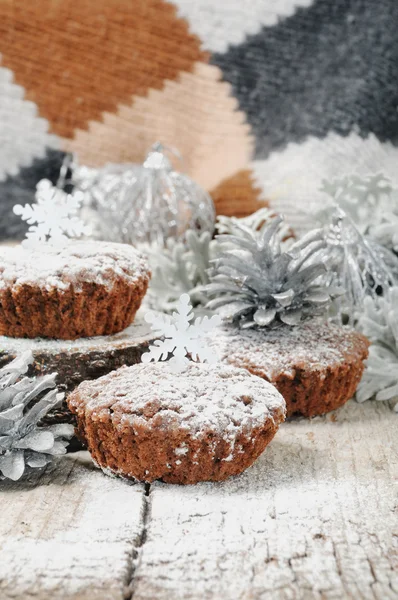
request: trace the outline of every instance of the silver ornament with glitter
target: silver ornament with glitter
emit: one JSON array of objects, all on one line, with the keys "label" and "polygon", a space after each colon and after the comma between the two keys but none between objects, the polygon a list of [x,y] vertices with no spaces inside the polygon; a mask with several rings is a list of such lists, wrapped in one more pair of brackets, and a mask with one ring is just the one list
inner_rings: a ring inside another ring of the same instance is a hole
[{"label": "silver ornament with glitter", "polygon": [[394,253],[379,244],[372,238],[361,233],[347,213],[339,207],[335,206],[329,210],[329,223],[324,226],[324,236],[326,245],[315,254],[312,259],[317,262],[321,260],[327,267],[327,278],[329,285],[343,289],[345,293],[334,300],[330,316],[336,320],[351,324],[355,322],[358,314],[362,309],[364,301],[367,296],[376,297],[398,282],[398,259]]},{"label": "silver ornament with glitter", "polygon": [[[390,179],[380,172],[374,175],[360,176],[354,174],[330,181],[324,180],[321,190],[329,196],[329,203],[340,208],[351,218],[360,234],[372,238],[380,245],[390,250],[398,252],[398,190],[394,188]],[[330,205],[316,215],[317,221],[329,223],[330,218]]]},{"label": "silver ornament with glitter", "polygon": [[143,165],[128,164],[124,165],[109,165],[100,170],[81,168],[75,172],[74,179],[79,189],[86,193],[86,202],[91,208],[96,218],[96,237],[106,240],[134,244],[148,243],[163,246],[168,238],[183,239],[188,229],[200,232],[208,231],[212,233],[214,229],[215,215],[214,205],[209,195],[188,176],[173,169],[162,145],[157,142],[152,148]]}]

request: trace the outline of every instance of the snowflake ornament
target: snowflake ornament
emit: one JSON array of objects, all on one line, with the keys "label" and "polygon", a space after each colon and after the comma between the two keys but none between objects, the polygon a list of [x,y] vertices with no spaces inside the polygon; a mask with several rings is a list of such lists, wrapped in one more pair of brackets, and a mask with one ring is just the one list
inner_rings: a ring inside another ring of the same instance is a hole
[{"label": "snowflake ornament", "polygon": [[83,235],[89,235],[91,230],[78,216],[85,195],[80,192],[76,192],[72,195],[59,188],[55,187],[49,180],[43,179],[37,185],[35,196],[36,204],[14,205],[13,213],[19,216],[30,225],[26,238],[21,244],[26,248],[34,248],[44,243],[61,247],[67,243],[69,238],[79,237]]},{"label": "snowflake ornament", "polygon": [[217,355],[205,344],[203,339],[208,333],[221,324],[221,319],[218,315],[214,315],[210,318],[206,316],[194,319],[189,294],[181,294],[177,309],[172,315],[147,313],[144,319],[151,324],[152,331],[162,336],[164,340],[156,340],[147,353],[143,354],[142,359],[143,363],[166,361],[171,356],[169,363],[171,368],[177,373],[182,371],[189,362],[188,354],[194,362],[204,362],[213,363],[217,362]]}]

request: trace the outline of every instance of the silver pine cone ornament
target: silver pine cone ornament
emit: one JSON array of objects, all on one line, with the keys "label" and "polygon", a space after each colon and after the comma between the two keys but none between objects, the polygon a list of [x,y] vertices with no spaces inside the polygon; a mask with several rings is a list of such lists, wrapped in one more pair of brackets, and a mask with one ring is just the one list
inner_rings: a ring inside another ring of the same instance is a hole
[{"label": "silver pine cone ornament", "polygon": [[0,369],[0,479],[8,478],[15,481],[21,478],[25,472],[27,467],[34,468],[43,467],[52,460],[54,455],[65,454],[68,441],[73,435],[73,426],[68,424],[60,424],[48,426],[42,426],[41,421],[45,415],[62,401],[64,394],[57,391],[55,383],[56,374],[30,378],[24,376],[33,360],[31,352],[26,352],[7,365]]},{"label": "silver pine cone ornament", "polygon": [[[211,267],[211,262],[216,258],[219,251],[217,240],[214,240],[209,232],[199,232],[189,229],[186,233],[184,242],[171,238],[167,240],[165,249],[160,253],[157,246],[149,245],[144,248],[149,259],[152,270],[152,276],[148,296],[151,307],[156,310],[169,313],[176,309],[181,295],[188,292],[195,314],[206,312],[204,308],[208,300],[203,288],[209,283],[209,271]],[[276,216],[274,212],[266,208],[261,208],[250,216],[241,218],[218,215],[216,227],[219,233],[226,234],[239,235],[241,225],[257,231],[267,222],[271,222]],[[284,248],[291,242],[291,228],[281,221],[278,231],[278,235]]]},{"label": "silver pine cone ornament", "polygon": [[227,320],[237,323],[243,328],[262,327],[283,323],[296,326],[301,320],[319,315],[326,311],[331,299],[331,293],[323,283],[322,277],[327,270],[321,260],[311,262],[311,257],[325,247],[322,230],[314,230],[297,242],[291,245],[288,251],[282,251],[279,231],[282,220],[280,216],[269,223],[265,223],[258,232],[241,224],[234,224],[234,235],[221,235],[216,238],[222,247],[211,274],[211,283],[205,288],[211,300],[207,304],[208,309],[217,311]]},{"label": "silver pine cone ornament", "polygon": [[[275,219],[278,215],[271,209],[264,207],[245,217],[239,217],[220,215],[217,216],[216,229],[219,234],[223,234],[240,235],[240,226],[242,225],[258,232],[266,223],[269,223]],[[281,220],[278,228],[278,235],[281,241],[282,247],[285,249],[293,242],[294,236],[292,229],[284,220]]]}]

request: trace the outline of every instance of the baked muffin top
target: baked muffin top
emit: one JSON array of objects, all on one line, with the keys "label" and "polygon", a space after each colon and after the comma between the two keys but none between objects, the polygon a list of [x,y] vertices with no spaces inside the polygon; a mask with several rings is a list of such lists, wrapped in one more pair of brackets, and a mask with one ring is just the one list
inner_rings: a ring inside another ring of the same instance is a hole
[{"label": "baked muffin top", "polygon": [[72,286],[78,291],[84,283],[94,283],[111,289],[115,282],[121,279],[133,285],[143,279],[149,279],[150,271],[146,257],[130,245],[96,241],[73,241],[61,248],[45,245],[40,249],[26,249],[21,246],[7,247],[0,247],[0,290],[7,288],[17,289],[23,285],[37,286],[47,291],[54,289],[65,290]]},{"label": "baked muffin top", "polygon": [[278,424],[285,418],[285,400],[272,385],[242,369],[223,364],[189,363],[183,372],[176,375],[165,362],[160,362],[123,367],[97,380],[83,382],[68,400],[78,414],[84,413],[86,419],[100,420],[111,413],[112,423],[117,428],[131,427],[138,431],[149,428],[163,429],[168,433],[185,431],[190,438],[199,438],[210,431],[232,443],[242,433],[248,435],[255,427],[262,427],[270,418]]},{"label": "baked muffin top", "polygon": [[291,378],[295,377],[296,370],[315,371],[325,371],[330,368],[334,368],[346,362],[353,362],[362,361],[367,356],[368,341],[363,335],[349,328],[335,325],[316,317],[303,322],[293,327],[282,325],[278,327],[241,330],[231,326],[223,326],[213,331],[206,339],[206,343],[215,350],[220,360],[238,366],[243,366],[260,377],[264,377],[271,381],[276,381],[280,375],[284,375]]}]

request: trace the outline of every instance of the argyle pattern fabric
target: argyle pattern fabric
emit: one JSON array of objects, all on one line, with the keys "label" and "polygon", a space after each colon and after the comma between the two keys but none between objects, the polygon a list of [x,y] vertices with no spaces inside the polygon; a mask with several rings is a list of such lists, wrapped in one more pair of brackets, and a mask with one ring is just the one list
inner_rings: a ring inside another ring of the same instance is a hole
[{"label": "argyle pattern fabric", "polygon": [[56,181],[65,151],[76,153],[80,164],[99,167],[107,162],[142,161],[148,148],[157,140],[180,150],[186,171],[213,195],[218,213],[244,215],[267,203],[285,216],[298,230],[306,228],[311,213],[324,201],[319,190],[322,180],[354,172],[365,174],[383,171],[398,187],[398,0],[219,0],[34,0],[0,0],[0,239],[21,237],[25,226],[12,212],[12,205],[32,201],[36,183],[44,176]]}]

